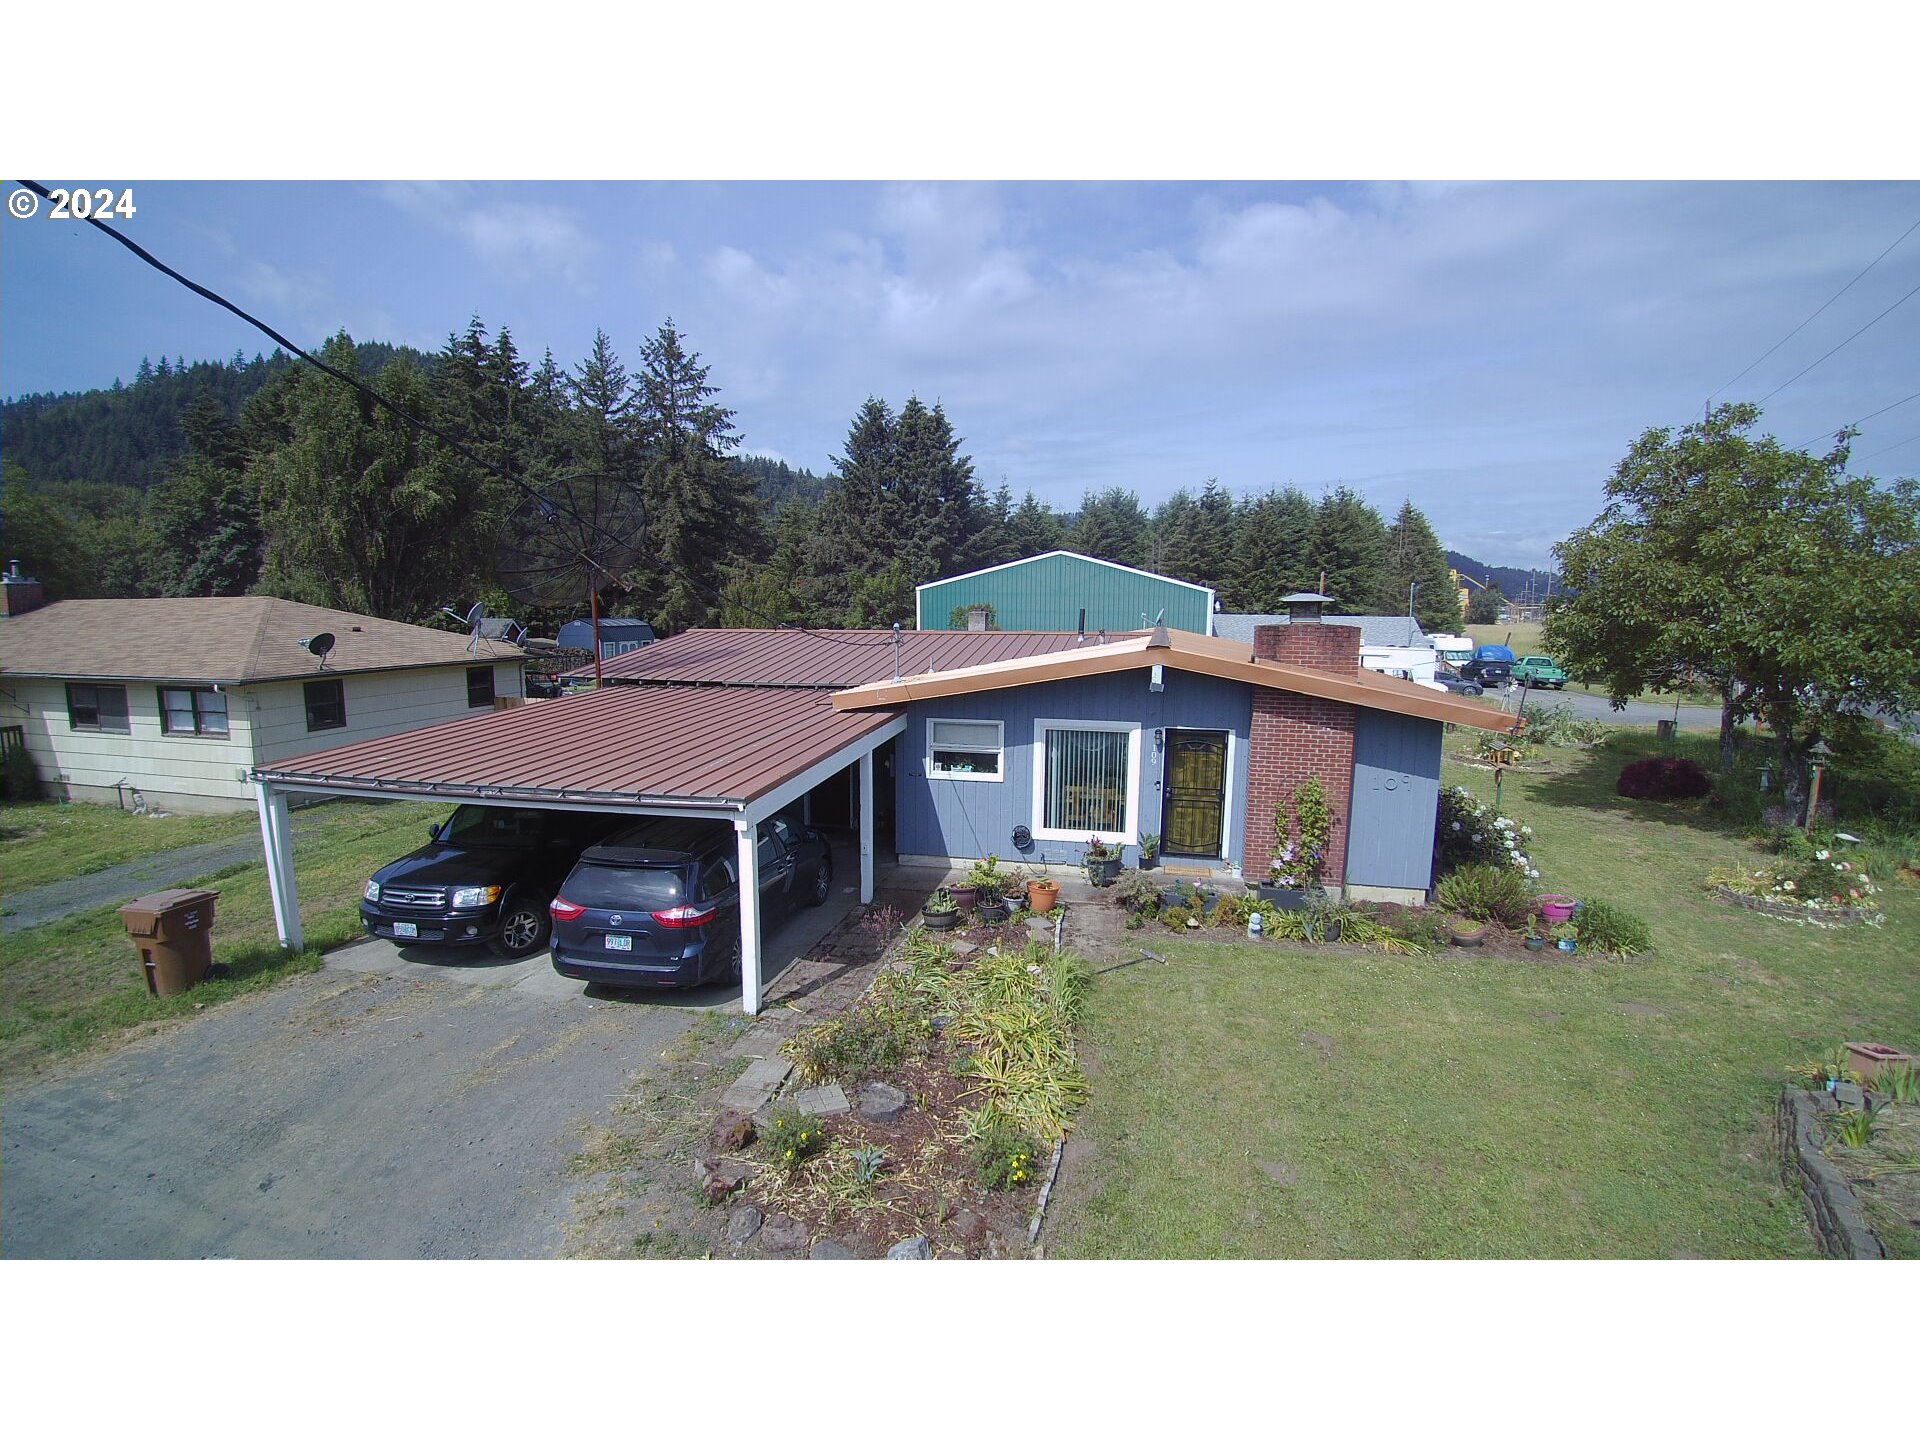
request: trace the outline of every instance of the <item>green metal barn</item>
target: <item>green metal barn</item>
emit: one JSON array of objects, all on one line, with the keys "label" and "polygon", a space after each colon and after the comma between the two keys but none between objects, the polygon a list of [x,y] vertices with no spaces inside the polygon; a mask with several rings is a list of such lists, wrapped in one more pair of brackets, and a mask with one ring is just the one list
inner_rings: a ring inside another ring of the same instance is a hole
[{"label": "green metal barn", "polygon": [[917,628],[924,630],[967,629],[969,609],[990,606],[992,628],[1011,631],[1074,631],[1083,624],[1088,631],[1129,632],[1154,625],[1163,615],[1167,627],[1209,635],[1216,593],[1206,587],[1068,551],[1056,551],[961,575],[933,581],[917,587]]}]

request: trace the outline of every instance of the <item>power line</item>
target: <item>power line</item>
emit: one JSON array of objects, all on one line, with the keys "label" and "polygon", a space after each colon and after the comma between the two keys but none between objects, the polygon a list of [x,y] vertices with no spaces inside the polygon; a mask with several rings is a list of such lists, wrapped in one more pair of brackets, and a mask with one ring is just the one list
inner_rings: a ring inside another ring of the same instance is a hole
[{"label": "power line", "polygon": [[1808,444],[1832,434],[1836,434],[1843,430],[1855,430],[1867,421],[1877,417],[1916,399],[1920,399],[1920,391],[1916,391],[1881,408],[1843,426],[1822,432],[1789,448],[1802,449]]},{"label": "power line", "polygon": [[1759,404],[1763,404],[1829,358],[1914,296],[1920,293],[1920,285],[1916,285],[1903,296],[1817,359],[1759,399]]},{"label": "power line", "polygon": [[[210,302],[226,310],[274,340],[276,344],[421,431],[435,437],[461,458],[504,480],[541,505],[552,508],[616,547],[627,543],[581,515],[572,506],[558,504],[508,470],[472,452],[446,432],[402,408],[371,387],[313,355],[263,321],[216,292],[196,282],[154,256],[128,236],[90,215],[83,220],[111,238],[146,264]],[[695,588],[717,603],[735,603],[739,609],[771,623],[776,628],[787,629],[856,648],[875,648],[888,645],[892,640],[856,641],[778,620],[745,603],[724,601],[718,593],[696,584]],[[47,201],[53,199],[49,189],[36,181],[18,180],[19,184]],[[582,552],[587,563],[606,574],[603,567]]]},{"label": "power line", "polygon": [[1833,304],[1919,227],[1920,220],[1916,220],[1912,225],[1819,307],[1760,356],[1731,379],[1709,395],[1708,404],[1717,395],[1728,389],[1784,345]]},{"label": "power line", "polygon": [[1893,450],[1901,448],[1920,439],[1920,431],[1916,433],[1861,458],[1864,461],[1886,454]]}]

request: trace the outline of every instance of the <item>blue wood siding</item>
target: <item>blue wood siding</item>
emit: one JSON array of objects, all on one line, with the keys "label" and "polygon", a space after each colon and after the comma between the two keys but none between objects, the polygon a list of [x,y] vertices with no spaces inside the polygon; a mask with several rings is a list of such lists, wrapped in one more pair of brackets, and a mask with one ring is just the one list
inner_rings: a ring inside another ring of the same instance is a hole
[{"label": "blue wood siding", "polygon": [[1444,726],[1438,722],[1364,709],[1357,711],[1354,756],[1354,778],[1345,879],[1347,883],[1425,890],[1431,882],[1433,829],[1437,805]]},{"label": "blue wood siding", "polygon": [[1073,555],[1051,555],[1034,558],[970,578],[934,582],[918,594],[918,629],[929,630],[956,628],[950,620],[957,606],[992,604],[996,629],[1008,630],[1072,631],[1078,627],[1080,610],[1085,607],[1087,630],[1130,631],[1141,629],[1143,613],[1149,622],[1164,609],[1168,627],[1207,634],[1211,610],[1206,592],[1159,576],[1135,573]]},{"label": "blue wood siding", "polygon": [[[899,740],[896,763],[896,844],[901,854],[970,857],[998,854],[1005,862],[1076,863],[1086,849],[1083,842],[1035,838],[1029,850],[1016,850],[1011,837],[1016,824],[1037,828],[1034,806],[1035,722],[1041,718],[1138,723],[1139,831],[1160,832],[1165,752],[1155,750],[1155,729],[1221,730],[1230,733],[1226,848],[1228,857],[1239,861],[1244,845],[1251,690],[1243,684],[1167,669],[1162,693],[1151,692],[1149,670],[1097,676],[915,703],[908,711],[908,727]],[[994,719],[1003,722],[1003,778],[999,782],[927,778],[927,719]],[[1126,863],[1137,864],[1138,846],[1126,845]]]}]

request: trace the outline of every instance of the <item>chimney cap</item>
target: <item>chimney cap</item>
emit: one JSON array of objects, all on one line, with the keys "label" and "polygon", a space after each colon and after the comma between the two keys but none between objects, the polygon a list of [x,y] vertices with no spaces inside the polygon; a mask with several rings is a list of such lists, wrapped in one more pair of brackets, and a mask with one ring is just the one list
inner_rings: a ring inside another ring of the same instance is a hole
[{"label": "chimney cap", "polygon": [[1281,598],[1283,604],[1295,604],[1318,603],[1329,604],[1333,603],[1334,597],[1316,592],[1304,591],[1289,594]]}]

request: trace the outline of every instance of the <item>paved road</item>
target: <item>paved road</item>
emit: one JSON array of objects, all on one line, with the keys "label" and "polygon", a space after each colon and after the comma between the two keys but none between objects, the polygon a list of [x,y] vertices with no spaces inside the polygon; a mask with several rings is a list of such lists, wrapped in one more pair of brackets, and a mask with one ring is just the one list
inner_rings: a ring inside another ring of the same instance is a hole
[{"label": "paved road", "polygon": [[[71,1073],[6,1094],[0,1190],[0,1255],[19,1257],[182,1258],[211,1256],[301,1258],[540,1257],[562,1249],[578,1182],[566,1172],[585,1124],[604,1123],[611,1105],[704,1008],[733,1007],[739,991],[716,988],[675,996],[612,997],[554,975],[547,961],[445,963],[420,950],[367,941],[330,954],[327,966],[81,1065]],[[810,948],[854,903],[848,886],[825,907],[803,910],[768,939],[770,971]]]},{"label": "paved road", "polygon": [[[1607,698],[1576,691],[1556,691],[1545,689],[1531,689],[1526,692],[1526,706],[1529,711],[1565,704],[1578,716],[1600,719],[1610,724],[1652,726],[1656,721],[1675,719],[1675,706],[1629,700],[1624,710],[1614,710]],[[1718,707],[1687,705],[1679,706],[1679,726],[1687,730],[1718,730],[1720,715]],[[1517,707],[1520,689],[1512,686],[1504,695],[1503,702],[1509,711]]]}]

